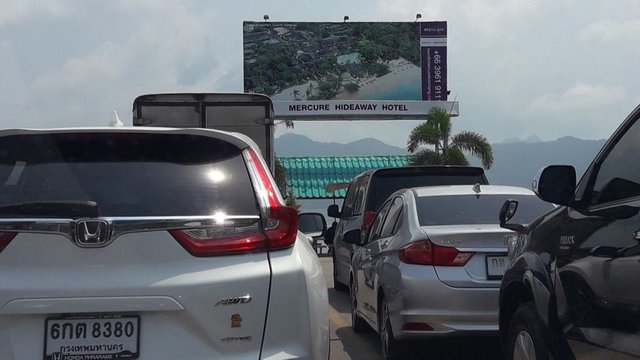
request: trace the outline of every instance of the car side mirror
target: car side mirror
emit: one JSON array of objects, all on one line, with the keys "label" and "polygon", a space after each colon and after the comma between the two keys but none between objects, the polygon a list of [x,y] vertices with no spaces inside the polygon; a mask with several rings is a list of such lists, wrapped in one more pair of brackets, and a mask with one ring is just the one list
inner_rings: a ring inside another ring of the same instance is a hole
[{"label": "car side mirror", "polygon": [[340,218],[341,214],[341,213],[337,204],[333,204],[328,206],[327,211],[328,216],[335,218]]},{"label": "car side mirror", "polygon": [[311,212],[307,213],[299,213],[299,229],[302,233],[307,234],[322,234],[326,231],[327,227],[326,221],[324,217],[321,213],[314,213]]},{"label": "car side mirror", "polygon": [[575,167],[568,165],[553,165],[543,168],[533,181],[532,185],[532,189],[538,197],[545,201],[560,205],[570,205],[576,189],[576,176]]},{"label": "car side mirror", "polygon": [[500,227],[518,232],[524,231],[524,225],[518,224],[509,224],[506,222],[513,218],[517,210],[518,206],[518,200],[507,199],[503,204],[499,212],[499,221]]},{"label": "car side mirror", "polygon": [[359,229],[354,229],[349,231],[348,231],[344,234],[343,239],[344,242],[350,244],[356,245],[360,245],[361,243],[361,230]]}]

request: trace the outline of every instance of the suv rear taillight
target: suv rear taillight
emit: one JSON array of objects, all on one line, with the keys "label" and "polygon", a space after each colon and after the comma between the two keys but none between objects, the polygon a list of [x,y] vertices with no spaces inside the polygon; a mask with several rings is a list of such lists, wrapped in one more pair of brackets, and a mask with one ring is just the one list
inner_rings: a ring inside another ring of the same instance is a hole
[{"label": "suv rear taillight", "polygon": [[377,212],[369,210],[370,211],[365,211],[364,215],[363,216],[363,222],[361,228],[363,232],[367,231],[371,225],[372,224]]},{"label": "suv rear taillight", "polygon": [[409,264],[425,265],[444,266],[464,266],[467,262],[474,254],[473,252],[460,252],[455,248],[436,245],[428,240],[422,240],[410,244],[402,248],[399,252],[399,259],[403,262]]},{"label": "suv rear taillight", "polygon": [[176,230],[170,231],[171,235],[192,255],[201,257],[236,254],[283,249],[292,246],[296,240],[298,228],[298,211],[292,208],[286,207],[265,164],[261,158],[253,149],[249,148],[245,154],[245,158],[254,178],[257,193],[266,218],[259,227],[258,223],[253,229],[243,228],[227,228],[225,233],[235,235],[227,236],[220,236],[220,229],[202,229]]},{"label": "suv rear taillight", "polygon": [[18,233],[0,233],[0,252],[14,239],[17,234]]}]

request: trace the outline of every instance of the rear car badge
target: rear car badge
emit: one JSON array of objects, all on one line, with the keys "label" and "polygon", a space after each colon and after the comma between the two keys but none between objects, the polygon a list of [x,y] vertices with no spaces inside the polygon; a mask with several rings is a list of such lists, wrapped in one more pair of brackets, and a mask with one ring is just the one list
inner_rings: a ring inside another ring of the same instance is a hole
[{"label": "rear car badge", "polygon": [[96,247],[105,246],[109,240],[110,236],[110,225],[108,221],[99,219],[88,219],[84,220],[80,220],[76,222],[75,231],[75,240],[78,245],[82,247]]},{"label": "rear car badge", "polygon": [[226,298],[220,300],[213,306],[226,305],[243,304],[248,303],[252,301],[252,299],[251,295],[247,294],[242,296]]}]

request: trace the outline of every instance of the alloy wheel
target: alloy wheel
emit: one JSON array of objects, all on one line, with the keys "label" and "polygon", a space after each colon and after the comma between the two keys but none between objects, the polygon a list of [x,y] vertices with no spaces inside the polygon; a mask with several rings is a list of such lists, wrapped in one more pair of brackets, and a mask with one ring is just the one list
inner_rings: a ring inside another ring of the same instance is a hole
[{"label": "alloy wheel", "polygon": [[382,320],[380,323],[380,337],[382,350],[382,354],[385,359],[395,359],[397,356],[397,345],[396,345],[391,326],[388,307],[387,303],[383,299],[382,308],[382,312],[381,316]]},{"label": "alloy wheel", "polygon": [[513,352],[513,360],[536,360],[536,353],[533,340],[531,336],[528,332],[523,330],[519,332],[515,340]]}]

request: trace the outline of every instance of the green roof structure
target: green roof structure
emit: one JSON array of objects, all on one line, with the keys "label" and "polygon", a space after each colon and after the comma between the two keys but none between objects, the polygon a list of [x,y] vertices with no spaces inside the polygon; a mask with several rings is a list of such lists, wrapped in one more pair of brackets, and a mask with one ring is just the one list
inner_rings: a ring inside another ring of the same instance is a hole
[{"label": "green roof structure", "polygon": [[385,167],[394,167],[407,166],[410,156],[353,156],[349,157],[279,157],[278,159],[286,170],[288,185],[293,191],[294,196],[299,199],[320,199],[343,198],[346,194],[346,189],[342,188],[334,192],[327,192],[327,185],[334,183],[350,183],[355,176],[367,170]]}]

